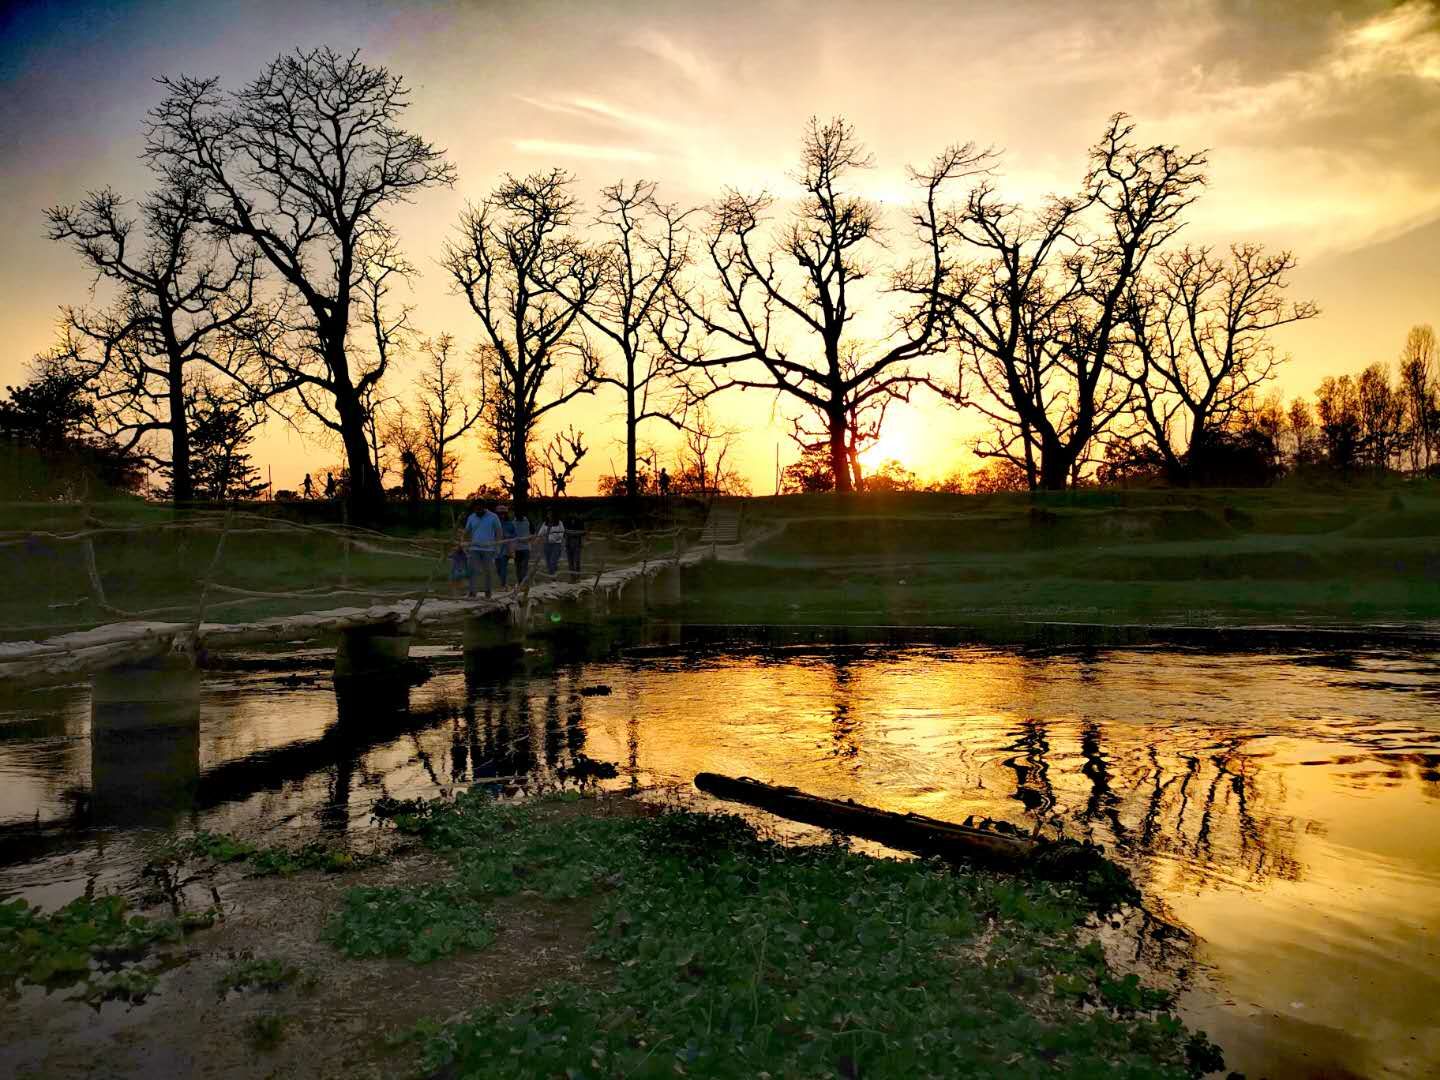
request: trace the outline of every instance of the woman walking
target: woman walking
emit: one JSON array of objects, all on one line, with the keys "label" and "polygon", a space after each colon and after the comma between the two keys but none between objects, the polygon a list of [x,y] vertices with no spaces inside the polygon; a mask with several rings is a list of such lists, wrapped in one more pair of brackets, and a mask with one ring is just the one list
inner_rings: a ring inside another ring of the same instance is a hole
[{"label": "woman walking", "polygon": [[544,558],[547,573],[553,576],[557,572],[565,541],[564,527],[552,508],[546,511],[541,531]]}]

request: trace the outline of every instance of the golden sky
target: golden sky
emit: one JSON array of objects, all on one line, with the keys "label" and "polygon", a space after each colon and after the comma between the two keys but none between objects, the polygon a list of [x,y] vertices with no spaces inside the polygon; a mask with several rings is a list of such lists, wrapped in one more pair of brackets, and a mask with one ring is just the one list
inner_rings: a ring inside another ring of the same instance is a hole
[{"label": "golden sky", "polygon": [[[1211,150],[1210,187],[1192,213],[1187,240],[1224,243],[1245,238],[1295,250],[1294,295],[1317,301],[1323,315],[1276,338],[1294,358],[1281,379],[1286,394],[1310,394],[1321,375],[1394,359],[1410,324],[1440,320],[1440,9],[1431,1],[1326,3],[1308,0],[1175,0],[1171,2],[976,0],[954,3],[487,3],[357,2],[91,3],[17,3],[0,16],[0,233],[7,245],[0,271],[0,384],[20,380],[28,359],[51,343],[58,304],[86,302],[91,282],[73,253],[44,239],[43,208],[107,184],[142,195],[141,119],[158,97],[152,78],[165,73],[215,74],[237,87],[277,53],[298,46],[356,47],[406,77],[414,90],[407,125],[446,149],[460,172],[456,189],[429,192],[392,216],[418,274],[411,297],[420,329],[475,342],[478,328],[436,261],[464,202],[484,196],[502,172],[565,166],[592,207],[599,186],[618,178],[654,178],[669,201],[703,204],[727,186],[785,194],[801,127],[810,114],[847,116],[877,157],[863,187],[897,213],[909,199],[903,169],[958,141],[1002,148],[1005,189],[1025,198],[1073,189],[1083,175],[1085,150],[1114,111],[1132,113],[1142,138]],[[973,422],[918,394],[914,404],[891,411],[884,446],[926,478],[972,464],[964,447]],[[784,462],[795,454],[767,399],[751,391],[719,405],[721,420],[743,431],[737,449],[757,494],[771,491],[777,443]],[[579,476],[580,491],[623,463],[619,392],[612,389],[563,411],[558,420],[587,430],[592,450]],[[277,428],[264,434],[255,456],[284,488],[339,451]],[[492,477],[495,469],[468,443],[461,487]]]}]

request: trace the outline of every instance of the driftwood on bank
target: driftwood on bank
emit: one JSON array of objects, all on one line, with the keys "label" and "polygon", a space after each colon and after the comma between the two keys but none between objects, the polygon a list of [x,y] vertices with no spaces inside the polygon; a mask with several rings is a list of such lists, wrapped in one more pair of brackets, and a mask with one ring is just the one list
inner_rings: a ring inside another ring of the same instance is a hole
[{"label": "driftwood on bank", "polygon": [[719,798],[753,805],[782,817],[872,840],[895,848],[952,860],[961,859],[1010,870],[1029,863],[1039,846],[1035,840],[966,826],[918,815],[885,811],[844,800],[825,799],[790,787],[770,785],[748,778],[734,778],[704,771],[696,775],[693,782],[700,791]]}]

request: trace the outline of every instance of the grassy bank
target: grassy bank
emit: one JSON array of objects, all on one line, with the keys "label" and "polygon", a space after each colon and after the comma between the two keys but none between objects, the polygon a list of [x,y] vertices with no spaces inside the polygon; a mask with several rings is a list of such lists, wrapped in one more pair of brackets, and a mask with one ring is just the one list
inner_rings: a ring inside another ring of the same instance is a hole
[{"label": "grassy bank", "polygon": [[[836,847],[791,848],[763,841],[737,818],[655,810],[624,799],[550,800],[528,805],[499,804],[475,791],[453,801],[392,807],[398,829],[418,841],[417,850],[385,866],[323,879],[306,870],[267,884],[267,898],[248,897],[219,928],[195,932],[187,961],[166,972],[126,1027],[123,1043],[46,1049],[44,1075],[114,1075],[186,1052],[235,1075],[390,1075],[514,1077],[1003,1076],[1184,1077],[1219,1067],[1216,1049],[1173,1017],[1166,995],[1114,974],[1082,930],[1091,910],[1078,891],[1061,885],[875,858]],[[16,1007],[0,1060],[37,1027],[22,1007],[39,1008],[33,996]],[[51,1043],[93,1040],[84,1021],[52,1022],[41,1034]],[[185,987],[213,986],[224,1007],[206,1008]]]},{"label": "grassy bank", "polygon": [[1025,620],[1101,622],[1252,623],[1416,623],[1440,619],[1440,487],[1432,483],[1380,488],[1087,492],[1050,497],[910,495],[853,499],[802,497],[750,501],[746,508],[747,560],[712,567],[686,592],[684,618],[693,622],[988,625]]}]

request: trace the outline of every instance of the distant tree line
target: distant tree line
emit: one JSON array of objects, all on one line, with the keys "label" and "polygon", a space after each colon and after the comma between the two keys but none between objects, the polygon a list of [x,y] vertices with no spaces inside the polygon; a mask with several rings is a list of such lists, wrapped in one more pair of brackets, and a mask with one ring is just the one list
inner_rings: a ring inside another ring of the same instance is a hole
[{"label": "distant tree line", "polygon": [[[672,491],[729,492],[744,485],[733,469],[736,433],[717,428],[708,404],[719,395],[758,393],[789,426],[798,458],[782,471],[786,490],[892,490],[914,484],[903,464],[861,468],[891,405],[926,392],[986,420],[987,432],[970,448],[989,464],[963,486],[1054,490],[1093,481],[1227,482],[1292,467],[1429,469],[1436,447],[1433,335],[1415,330],[1394,382],[1382,367],[1325,381],[1313,402],[1280,407],[1265,393],[1281,363],[1270,331],[1317,315],[1314,304],[1286,296],[1294,255],[1240,242],[1223,249],[1179,243],[1187,212],[1205,187],[1206,155],[1139,140],[1127,116],[1113,116],[1091,149],[1075,189],[1026,205],[1002,197],[999,155],[967,141],[908,171],[915,202],[902,221],[859,192],[874,160],[847,121],[808,122],[791,193],[727,191],[703,209],[668,204],[650,180],[613,182],[588,212],[563,169],[505,176],[463,212],[439,262],[474,317],[470,349],[451,332],[423,334],[403,296],[414,272],[388,219],[393,207],[458,179],[443,150],[402,126],[410,95],[400,75],[323,47],[279,56],[242,88],[227,91],[216,78],[166,77],[144,127],[153,187],[133,205],[108,187],[47,211],[51,238],[71,246],[99,283],[92,305],[64,307],[64,339],[5,407],[3,438],[27,446],[26,405],[68,387],[65,445],[124,485],[148,469],[176,502],[247,497],[262,487],[247,450],[260,423],[279,422],[328,433],[343,455],[343,495],[354,521],[374,520],[388,495],[439,501],[453,494],[460,446],[478,440],[511,498],[564,494],[597,435],[559,422],[575,400],[604,392],[619,399],[624,462],[602,480],[602,490],[635,496],[656,490],[663,467]],[[663,464],[646,436],[657,427],[675,432],[679,453]]]}]

